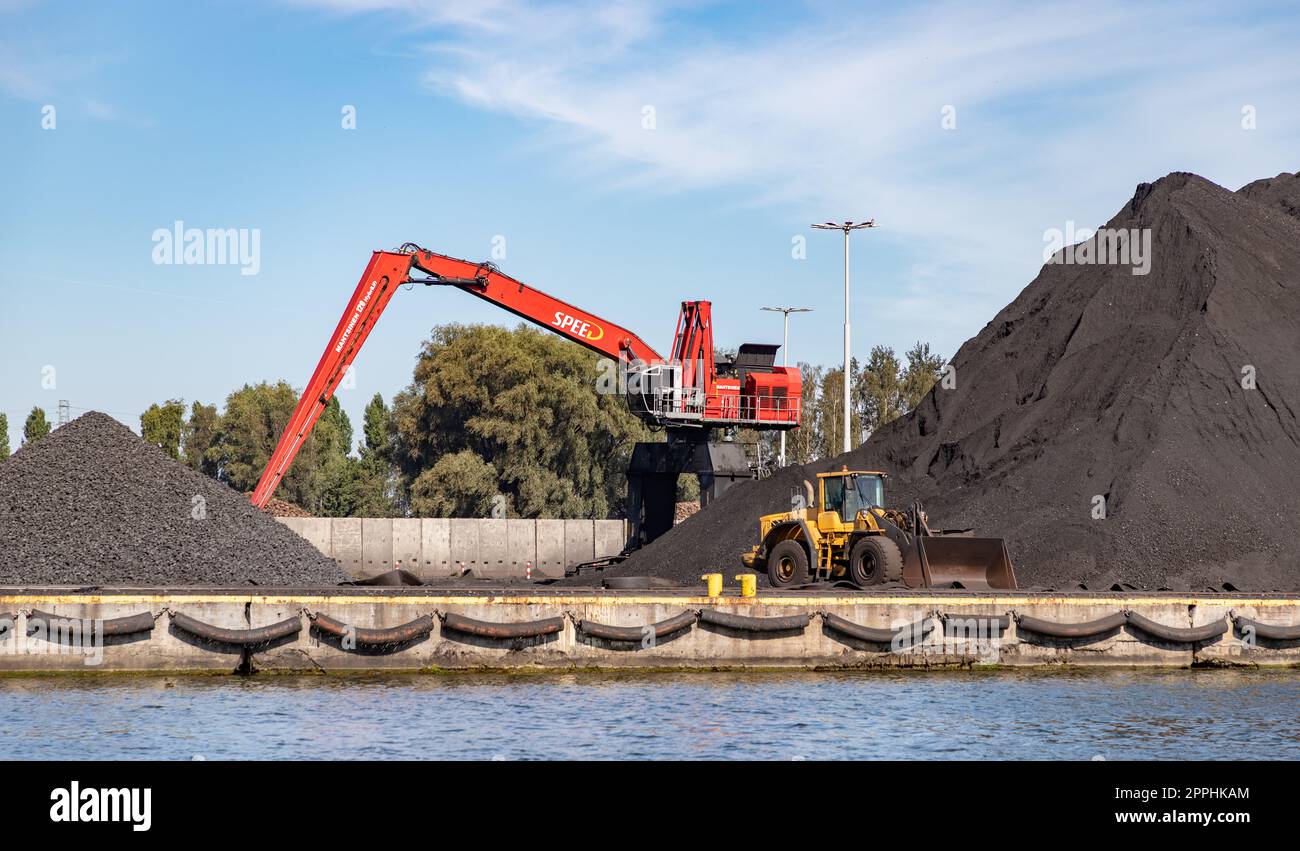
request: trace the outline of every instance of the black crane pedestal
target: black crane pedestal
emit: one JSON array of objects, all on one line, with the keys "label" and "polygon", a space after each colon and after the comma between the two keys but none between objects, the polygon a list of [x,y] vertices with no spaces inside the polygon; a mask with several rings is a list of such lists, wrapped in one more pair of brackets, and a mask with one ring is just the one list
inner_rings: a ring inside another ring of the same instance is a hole
[{"label": "black crane pedestal", "polygon": [[736,443],[708,441],[709,432],[679,437],[670,433],[665,443],[636,443],[628,469],[627,514],[631,529],[625,552],[629,552],[647,544],[671,529],[674,523],[678,479],[682,473],[693,473],[699,477],[701,511],[735,483],[754,478],[743,446]]}]

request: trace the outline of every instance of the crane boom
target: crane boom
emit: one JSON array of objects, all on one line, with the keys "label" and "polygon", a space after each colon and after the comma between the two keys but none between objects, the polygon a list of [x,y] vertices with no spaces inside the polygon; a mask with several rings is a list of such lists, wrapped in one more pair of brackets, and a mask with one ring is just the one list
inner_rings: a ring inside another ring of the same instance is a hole
[{"label": "crane boom", "polygon": [[[636,334],[509,277],[488,264],[465,261],[407,245],[397,252],[379,251],[374,252],[252,494],[251,501],[260,508],[267,503],[397,289],[403,283],[456,286],[603,355],[630,362],[658,362],[662,358]],[[418,269],[431,277],[411,280],[411,268]]]},{"label": "crane boom", "polygon": [[250,498],[259,509],[265,507],[313,427],[337,389],[340,382],[399,285],[409,277],[410,254],[378,251],[373,255],[286,426]]},{"label": "crane boom", "polygon": [[[801,387],[799,370],[774,366],[775,346],[744,345],[735,360],[726,363],[727,376],[714,358],[710,302],[683,302],[671,358],[667,362],[635,333],[503,274],[490,263],[475,263],[438,254],[409,243],[397,251],[374,252],[250,498],[259,509],[267,504],[397,289],[402,284],[415,283],[456,287],[596,352],[624,363],[637,389],[629,389],[627,398],[638,400],[633,411],[649,421],[679,430],[741,426],[785,430],[798,426]],[[413,268],[427,276],[412,278]]]},{"label": "crane boom", "polygon": [[600,354],[625,361],[660,362],[663,358],[636,334],[508,276],[486,263],[473,263],[420,249],[412,255],[411,265],[433,276],[433,280],[417,281],[422,283],[453,285],[563,336]]}]

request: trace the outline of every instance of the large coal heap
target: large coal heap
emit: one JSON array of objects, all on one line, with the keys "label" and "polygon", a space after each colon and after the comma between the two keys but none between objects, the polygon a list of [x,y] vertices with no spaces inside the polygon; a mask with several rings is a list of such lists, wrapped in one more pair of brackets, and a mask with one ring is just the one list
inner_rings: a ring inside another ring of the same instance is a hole
[{"label": "large coal heap", "polygon": [[[1175,173],[1139,189],[1106,227],[1151,231],[1150,274],[1134,276],[1131,265],[1045,265],[1037,278],[954,356],[955,388],[936,387],[915,411],[882,429],[859,449],[811,468],[786,470],[772,479],[741,486],[625,563],[620,573],[654,573],[695,581],[703,567],[738,568],[738,553],[753,543],[758,513],[786,509],[790,491],[806,474],[841,465],[888,470],[890,501],[899,506],[921,497],[933,521],[942,527],[973,527],[978,535],[1006,537],[1022,587],[1105,588],[1117,582],[1149,589],[1223,588],[1224,583],[1245,590],[1300,589],[1300,354],[1300,173],[1258,181],[1234,193],[1193,174]],[[1104,503],[1105,519],[1093,516]]]},{"label": "large coal heap", "polygon": [[58,429],[40,441],[25,446],[0,465],[0,584],[13,586],[55,584],[96,585],[334,585],[342,579],[337,567],[299,536],[252,506],[240,493],[173,460],[106,415],[91,412]]}]

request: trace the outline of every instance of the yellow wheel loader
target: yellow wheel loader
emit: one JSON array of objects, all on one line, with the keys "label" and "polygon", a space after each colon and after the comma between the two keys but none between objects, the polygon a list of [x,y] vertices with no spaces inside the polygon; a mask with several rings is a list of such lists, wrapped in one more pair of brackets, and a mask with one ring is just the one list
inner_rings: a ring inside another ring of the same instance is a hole
[{"label": "yellow wheel loader", "polygon": [[1012,565],[1003,538],[973,538],[968,530],[931,530],[918,501],[906,512],[883,507],[885,473],[874,471],[842,471],[817,474],[817,487],[805,480],[805,493],[792,495],[792,511],[759,517],[759,543],[741,558],[747,568],[766,572],[773,588],[803,585],[818,581],[847,581],[860,588],[900,582],[910,588],[944,586],[974,590],[1013,589],[1017,587]]}]

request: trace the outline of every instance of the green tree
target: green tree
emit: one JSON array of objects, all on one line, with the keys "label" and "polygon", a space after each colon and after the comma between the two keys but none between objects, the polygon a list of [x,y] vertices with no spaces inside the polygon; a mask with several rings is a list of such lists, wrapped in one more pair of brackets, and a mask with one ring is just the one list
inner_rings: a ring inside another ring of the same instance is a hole
[{"label": "green tree", "polygon": [[380,393],[376,393],[364,410],[363,435],[364,441],[359,448],[362,459],[382,459],[388,456],[391,439],[390,432],[392,425],[391,414]]},{"label": "green tree", "polygon": [[[249,491],[255,486],[296,404],[297,395],[285,381],[272,384],[246,385],[228,396],[210,447],[210,458],[217,466],[219,478],[238,490]],[[299,454],[298,460],[290,467],[277,489],[279,497],[301,504],[300,499],[307,494],[315,442],[309,437]]]},{"label": "green tree", "polygon": [[392,416],[380,393],[376,393],[364,410],[362,440],[358,447],[360,458],[348,458],[346,479],[337,484],[339,506],[347,504],[349,516],[391,516],[401,513],[396,487],[397,480],[390,462]]},{"label": "green tree", "polygon": [[324,516],[355,516],[362,512],[361,507],[364,473],[357,458],[348,455],[353,439],[353,428],[336,397],[332,397],[320,417],[313,432],[316,470],[310,481],[311,492],[302,505],[317,514]]},{"label": "green tree", "polygon": [[[296,406],[298,395],[285,381],[247,385],[228,396],[208,456],[217,466],[219,478],[236,489],[247,492],[254,488]],[[320,511],[323,495],[329,482],[338,480],[343,474],[336,468],[346,460],[346,451],[352,440],[352,426],[335,398],[331,398],[312,432],[305,441],[276,490],[277,496],[313,512]]]},{"label": "green tree", "polygon": [[907,364],[901,376],[901,396],[906,410],[911,411],[922,401],[942,375],[946,360],[941,356],[931,352],[929,344],[918,341],[906,354]]},{"label": "green tree", "polygon": [[180,400],[168,400],[161,405],[154,403],[140,416],[142,438],[146,442],[159,448],[171,458],[179,460],[185,410]]},{"label": "green tree", "polygon": [[899,362],[892,348],[884,346],[874,346],[871,351],[867,363],[859,374],[854,389],[856,406],[867,430],[872,432],[895,419],[904,412],[903,384]]},{"label": "green tree", "polygon": [[925,396],[942,373],[945,359],[932,353],[929,344],[918,341],[906,354],[906,366],[901,365],[892,348],[879,345],[873,348],[869,359],[855,383],[855,402],[868,432],[873,432],[914,409]]},{"label": "green tree", "polygon": [[182,450],[185,463],[191,468],[206,475],[216,477],[218,473],[217,461],[212,455],[211,450],[218,430],[219,416],[215,405],[204,405],[195,400],[191,407],[190,413],[182,432]]},{"label": "green tree", "polygon": [[0,462],[11,455],[8,431],[9,426],[6,414],[0,412]]},{"label": "green tree", "polygon": [[24,424],[23,439],[24,445],[36,442],[49,434],[51,430],[44,411],[39,407],[33,407]]},{"label": "green tree", "polygon": [[[819,432],[823,442],[820,458],[833,458],[843,453],[843,372],[842,368],[824,370],[815,410]],[[855,447],[861,443],[862,418],[855,405],[850,404],[850,446]],[[851,371],[855,370],[857,365],[855,359],[850,362]]]},{"label": "green tree", "polygon": [[351,445],[353,430],[349,420],[334,398],[323,413],[317,428],[322,429],[320,442],[317,448],[320,467],[315,485],[314,501],[308,505],[314,512],[323,516],[346,516],[387,517],[397,513],[392,491],[394,477],[385,456],[386,438],[380,436],[387,428],[387,409],[379,394],[367,405],[363,444],[359,445],[361,458],[345,454],[345,448]]},{"label": "green tree", "polygon": [[700,493],[698,476],[690,474],[684,474],[679,477],[676,496],[676,502],[695,502],[700,500]]},{"label": "green tree", "polygon": [[411,511],[418,516],[486,517],[491,515],[494,499],[500,494],[498,472],[494,466],[470,449],[464,449],[440,457],[434,465],[420,473],[411,486]]},{"label": "green tree", "polygon": [[321,463],[346,457],[351,450],[353,435],[353,429],[349,418],[342,408],[336,395],[329,400],[316,425],[313,433],[317,440],[317,452],[323,455]]},{"label": "green tree", "polygon": [[801,411],[799,427],[787,433],[787,463],[806,464],[820,457],[824,451],[825,442],[818,413],[818,393],[824,378],[824,368],[806,363],[799,363],[802,379]]},{"label": "green tree", "polygon": [[490,466],[495,492],[505,496],[512,515],[527,517],[605,517],[623,510],[625,472],[633,444],[649,438],[649,430],[631,413],[623,396],[597,393],[598,361],[595,354],[542,331],[522,326],[512,330],[491,326],[455,325],[437,326],[416,363],[413,383],[393,400],[390,452],[399,475],[399,489],[415,515],[458,513],[482,516]]},{"label": "green tree", "polygon": [[397,513],[387,488],[388,472],[386,467],[353,457],[330,458],[317,475],[317,491],[309,510],[321,516],[346,517],[388,517]]}]

